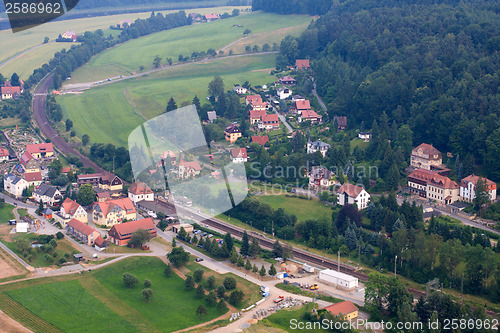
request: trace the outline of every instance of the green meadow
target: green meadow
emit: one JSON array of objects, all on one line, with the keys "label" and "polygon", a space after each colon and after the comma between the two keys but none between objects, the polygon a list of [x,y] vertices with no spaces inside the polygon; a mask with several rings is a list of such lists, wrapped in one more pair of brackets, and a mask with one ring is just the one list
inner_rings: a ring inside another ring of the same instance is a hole
[{"label": "green meadow", "polygon": [[[307,24],[313,18],[303,15],[281,15],[268,13],[256,12],[213,22],[190,25],[156,33],[133,40],[105,51],[95,57],[88,63],[73,73],[70,83],[90,82],[138,72],[140,65],[147,69],[153,69],[153,60],[156,55],[162,58],[162,64],[166,64],[166,58],[172,58],[176,63],[179,55],[190,56],[194,51],[201,52],[211,48],[218,50],[243,37],[243,30],[251,29],[252,33],[246,39],[254,45],[258,44],[260,48],[265,43],[279,42],[286,32],[286,28],[300,26],[300,30],[305,30]],[[242,47],[235,44],[234,52],[241,51]],[[225,51],[226,55],[231,49],[231,45]],[[298,34],[296,30],[293,30],[294,34]]]},{"label": "green meadow", "polygon": [[101,142],[112,143],[116,145],[127,146],[128,136],[138,125],[164,112],[168,99],[173,96],[179,106],[184,101],[191,101],[196,94],[202,102],[206,101],[208,85],[215,75],[221,75],[228,90],[235,84],[240,84],[247,80],[253,84],[266,84],[274,81],[275,77],[269,75],[265,69],[274,66],[275,55],[250,55],[238,57],[221,58],[202,63],[189,63],[181,66],[169,68],[150,75],[123,81],[91,89],[78,94],[64,94],[57,99],[63,109],[64,117],[72,119],[78,135],[88,134],[92,142]]},{"label": "green meadow", "polygon": [[[290,197],[286,197],[285,195],[265,195],[255,197],[260,201],[270,205],[274,209],[282,208],[287,214],[293,214],[297,216],[298,221],[305,221],[311,219],[324,219],[331,220],[333,211],[330,206],[326,206],[315,199],[308,200]],[[280,191],[276,188],[276,192]]]}]

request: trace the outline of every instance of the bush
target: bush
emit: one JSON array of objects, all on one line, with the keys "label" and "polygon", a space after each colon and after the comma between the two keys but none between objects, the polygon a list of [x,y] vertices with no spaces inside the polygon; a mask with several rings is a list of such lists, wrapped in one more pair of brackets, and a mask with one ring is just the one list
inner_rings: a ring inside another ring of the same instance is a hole
[{"label": "bush", "polygon": [[150,288],[152,286],[152,282],[148,279],[145,279],[144,282],[144,288]]},{"label": "bush", "polygon": [[58,264],[61,265],[67,262],[67,259],[65,257],[61,257],[58,261]]},{"label": "bush", "polygon": [[236,288],[236,280],[232,277],[226,277],[223,282],[223,284],[226,290],[232,290]]},{"label": "bush", "polygon": [[64,238],[64,234],[63,233],[59,231],[59,232],[56,233],[56,238],[59,240]]},{"label": "bush", "polygon": [[229,303],[235,306],[238,306],[243,299],[244,295],[244,294],[241,290],[237,289],[230,294],[229,301]]},{"label": "bush", "polygon": [[134,275],[130,273],[124,273],[123,276],[123,281],[124,285],[128,288],[130,288],[134,287],[135,284],[139,283],[139,279]]}]

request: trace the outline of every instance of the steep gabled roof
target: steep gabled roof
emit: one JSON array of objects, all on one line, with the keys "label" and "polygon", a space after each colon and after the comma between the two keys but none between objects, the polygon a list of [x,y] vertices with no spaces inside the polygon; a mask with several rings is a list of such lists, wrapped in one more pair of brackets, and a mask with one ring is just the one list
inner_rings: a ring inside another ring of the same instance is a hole
[{"label": "steep gabled roof", "polygon": [[234,148],[231,150],[231,154],[233,158],[247,158],[247,153],[246,148]]},{"label": "steep gabled roof", "polygon": [[342,301],[344,302],[337,303],[324,308],[326,310],[333,314],[335,316],[339,316],[340,314],[345,315],[349,314],[353,312],[358,311],[358,309],[352,302],[348,301]]},{"label": "steep gabled roof", "polygon": [[310,68],[310,66],[309,59],[297,59],[296,62],[296,68],[300,69],[303,68]]},{"label": "steep gabled roof", "polygon": [[470,182],[477,186],[477,183],[479,179],[482,179],[483,182],[486,182],[486,187],[487,185],[488,189],[496,189],[496,183],[483,177],[478,176],[474,174],[471,175],[463,179],[462,180],[462,185],[465,186]]},{"label": "steep gabled roof", "polygon": [[193,169],[199,171],[202,169],[199,163],[200,162],[194,161],[189,161],[191,162],[185,161],[181,158],[180,162],[177,164],[180,166],[182,165],[184,168],[189,169]]},{"label": "steep gabled roof", "polygon": [[346,194],[350,197],[355,198],[365,189],[362,187],[347,183],[344,183],[340,188],[338,191],[339,194],[343,194],[342,193]]},{"label": "steep gabled roof", "polygon": [[67,225],[84,234],[88,236],[89,234],[90,236],[93,232],[97,232],[96,230],[88,225],[83,223],[80,221],[76,219],[71,219],[67,224]]},{"label": "steep gabled roof", "polygon": [[153,193],[153,192],[149,186],[146,183],[142,182],[136,182],[130,186],[128,190],[128,192],[134,194],[134,195],[145,194],[149,194]]},{"label": "steep gabled roof", "polygon": [[241,131],[237,125],[235,124],[231,124],[227,126],[225,130],[226,133],[241,133]]},{"label": "steep gabled roof", "polygon": [[66,214],[74,215],[80,206],[77,202],[70,199],[71,198],[66,198],[62,204],[62,208],[63,207]]},{"label": "steep gabled roof", "polygon": [[433,155],[438,155],[438,158],[441,158],[441,152],[435,148],[431,145],[424,143],[422,143],[422,144],[412,150],[412,154],[417,154],[419,149],[422,149],[422,153],[431,157],[435,156]]},{"label": "steep gabled roof", "polygon": [[43,183],[44,184],[41,184],[32,192],[40,196],[46,196],[52,198],[55,196],[58,190],[54,187]]}]

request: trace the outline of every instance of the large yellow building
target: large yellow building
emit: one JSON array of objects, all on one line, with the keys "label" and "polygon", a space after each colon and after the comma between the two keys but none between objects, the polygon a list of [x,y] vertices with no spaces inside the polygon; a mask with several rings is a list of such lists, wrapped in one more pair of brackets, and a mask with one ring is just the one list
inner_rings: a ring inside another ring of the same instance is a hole
[{"label": "large yellow building", "polygon": [[42,143],[40,144],[35,144],[27,145],[26,147],[26,151],[30,153],[34,158],[38,160],[42,158],[52,157],[54,154],[53,144],[51,143]]},{"label": "large yellow building", "polygon": [[97,225],[103,225],[109,227],[123,222],[126,220],[135,220],[137,216],[136,210],[130,198],[122,198],[124,199],[109,200],[104,202],[100,202],[94,203],[93,207],[92,218],[93,222]]}]

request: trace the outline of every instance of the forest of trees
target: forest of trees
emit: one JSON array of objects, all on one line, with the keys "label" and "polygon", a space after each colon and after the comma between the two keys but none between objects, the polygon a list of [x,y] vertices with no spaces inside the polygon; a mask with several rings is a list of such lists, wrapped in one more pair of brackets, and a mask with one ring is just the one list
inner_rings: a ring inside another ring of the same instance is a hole
[{"label": "forest of trees", "polygon": [[424,142],[431,143],[440,150],[453,152],[476,166],[484,166],[483,171],[492,180],[500,181],[500,95],[497,90],[500,85],[500,3],[491,0],[455,1],[418,0],[408,1],[384,0],[348,0],[335,3],[329,12],[311,24],[299,38],[287,37],[281,42],[281,52],[277,59],[278,68],[293,64],[297,58],[311,58],[318,92],[327,104],[330,119],[336,115],[347,115],[352,126],[359,126],[362,121],[369,125],[385,112],[389,125],[395,120],[399,126],[407,124],[413,133],[414,144]]},{"label": "forest of trees", "polygon": [[333,1],[331,0],[289,0],[285,2],[278,0],[252,0],[252,10],[261,10],[283,14],[299,14],[320,15],[325,14],[329,10],[332,5]]}]

